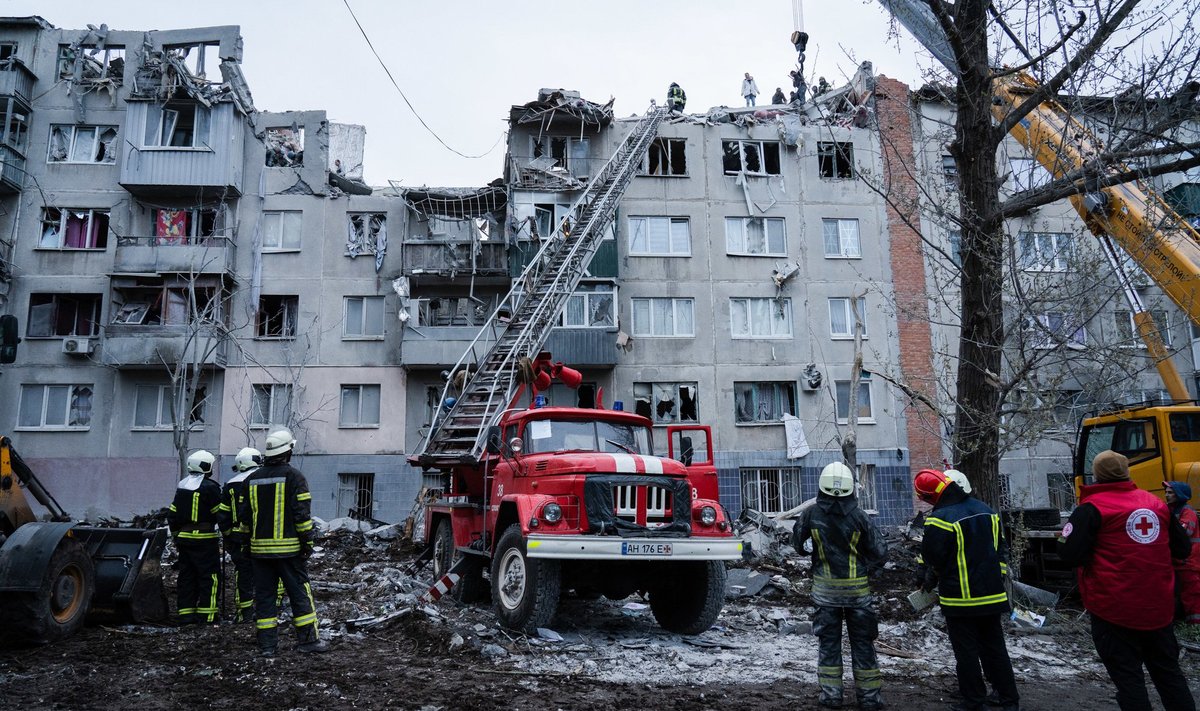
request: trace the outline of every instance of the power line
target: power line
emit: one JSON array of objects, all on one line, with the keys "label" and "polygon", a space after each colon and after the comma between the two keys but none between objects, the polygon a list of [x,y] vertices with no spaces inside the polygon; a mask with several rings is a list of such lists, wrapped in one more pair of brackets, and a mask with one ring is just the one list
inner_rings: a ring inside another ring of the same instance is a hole
[{"label": "power line", "polygon": [[477,155],[470,155],[462,153],[449,145],[432,129],[415,109],[374,47],[372,42],[359,21],[350,5],[348,0],[343,0],[346,7],[368,46],[391,82],[413,114],[427,131],[442,145],[448,150],[462,157],[470,159],[477,159],[489,155],[499,144],[503,137],[503,133],[487,152]]}]

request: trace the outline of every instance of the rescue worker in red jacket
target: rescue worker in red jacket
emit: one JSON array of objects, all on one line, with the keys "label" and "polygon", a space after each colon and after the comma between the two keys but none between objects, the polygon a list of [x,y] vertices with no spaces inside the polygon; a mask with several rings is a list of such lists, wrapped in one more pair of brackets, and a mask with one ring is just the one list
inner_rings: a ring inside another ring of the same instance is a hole
[{"label": "rescue worker in red jacket", "polygon": [[177,610],[181,624],[216,623],[218,614],[218,593],[220,589],[220,569],[221,559],[218,528],[221,517],[221,488],[211,477],[216,457],[206,450],[197,450],[188,456],[186,462],[187,474],[178,484],[167,518],[179,556],[179,569],[177,581]]},{"label": "rescue worker in red jacket", "polygon": [[235,475],[227,481],[222,492],[222,512],[226,520],[221,529],[225,537],[226,548],[234,565],[235,623],[247,622],[253,619],[254,593],[254,576],[250,556],[244,551],[247,541],[246,534],[240,529],[239,506],[245,495],[245,480],[263,464],[263,456],[257,449],[246,447],[239,451],[232,466]]},{"label": "rescue worker in red jacket", "polygon": [[[969,495],[941,471],[926,469],[919,472],[913,481],[917,497],[934,507],[925,520],[921,557],[927,573],[923,585],[927,591],[937,587],[942,611],[955,658],[957,679],[962,701],[951,708],[957,711],[974,711],[989,703],[1014,711],[1019,708],[1019,697],[1001,623],[1001,617],[1011,611],[1004,582],[1007,550],[998,515],[980,500]],[[984,676],[995,690],[995,699],[988,698]]]},{"label": "rescue worker in red jacket", "polygon": [[306,562],[313,550],[313,523],[310,515],[311,495],[304,475],[289,464],[296,440],[288,429],[280,429],[267,435],[265,451],[265,464],[245,480],[245,496],[239,507],[239,518],[247,533],[249,554],[254,567],[256,632],[260,653],[267,658],[275,655],[278,641],[278,602],[275,594],[281,580],[290,600],[299,650],[306,653],[327,651],[327,644],[319,638],[315,602],[307,573]]},{"label": "rescue worker in red jacket", "polygon": [[1091,467],[1095,483],[1082,487],[1080,502],[1064,527],[1059,554],[1065,564],[1078,568],[1079,587],[1085,608],[1090,613],[1092,637],[1098,653],[1116,687],[1118,705],[1124,711],[1151,709],[1142,667],[1149,673],[1166,711],[1195,711],[1196,705],[1178,663],[1178,647],[1173,628],[1174,604],[1172,558],[1187,558],[1191,545],[1182,527],[1172,519],[1164,502],[1130,482],[1127,458],[1107,449],[1096,456]]},{"label": "rescue worker in red jacket", "polygon": [[842,628],[844,618],[848,634],[859,709],[880,709],[883,703],[881,696],[882,677],[874,646],[878,631],[877,617],[871,608],[872,598],[868,583],[867,571],[883,563],[888,548],[877,527],[857,503],[853,473],[847,465],[835,461],[825,467],[820,476],[816,504],[803,512],[793,528],[793,545],[799,553],[807,540],[812,540],[812,597],[814,605],[813,630],[819,641],[818,680],[821,692],[819,705],[838,709],[843,704]]},{"label": "rescue worker in red jacket", "polygon": [[1184,482],[1164,482],[1165,499],[1173,518],[1179,522],[1192,544],[1192,553],[1185,559],[1174,559],[1173,564],[1176,580],[1175,586],[1176,600],[1176,618],[1190,624],[1200,624],[1200,521],[1194,508],[1188,503],[1192,495],[1191,486]]}]

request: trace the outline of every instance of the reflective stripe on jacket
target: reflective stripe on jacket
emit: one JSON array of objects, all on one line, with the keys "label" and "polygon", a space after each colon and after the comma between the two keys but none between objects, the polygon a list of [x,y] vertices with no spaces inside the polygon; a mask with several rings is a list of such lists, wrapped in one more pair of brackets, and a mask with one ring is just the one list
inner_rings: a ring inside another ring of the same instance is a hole
[{"label": "reflective stripe on jacket", "polygon": [[240,527],[248,531],[251,557],[290,557],[300,554],[302,543],[307,543],[311,537],[313,524],[310,516],[311,496],[305,478],[301,472],[287,464],[266,464],[245,480],[246,487],[244,497],[239,506]]},{"label": "reflective stripe on jacket", "polygon": [[1007,549],[998,515],[978,499],[968,496],[956,485],[951,484],[944,492],[940,501],[926,519],[922,545],[922,559],[938,579],[938,591],[943,613],[948,616],[973,616],[1006,612],[1010,609],[1003,577],[1007,570],[1006,558]]},{"label": "reflective stripe on jacket", "polygon": [[856,497],[833,497],[822,492],[818,494],[817,502],[802,513],[793,528],[793,546],[801,552],[805,541],[812,539],[812,570],[813,579],[812,595],[814,604],[835,607],[854,607],[869,604],[870,592],[867,575],[869,568],[881,562],[886,554],[886,543],[869,517],[857,504]]},{"label": "reflective stripe on jacket", "polygon": [[199,541],[219,538],[217,528],[221,514],[221,492],[219,484],[206,477],[196,489],[177,488],[168,515],[168,526],[178,540],[190,540]]}]

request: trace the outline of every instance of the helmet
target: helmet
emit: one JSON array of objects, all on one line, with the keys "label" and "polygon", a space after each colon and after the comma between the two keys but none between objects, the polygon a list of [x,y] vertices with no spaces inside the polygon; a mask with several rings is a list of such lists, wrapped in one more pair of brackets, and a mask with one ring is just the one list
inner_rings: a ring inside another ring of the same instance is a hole
[{"label": "helmet", "polygon": [[842,497],[853,495],[855,488],[855,484],[852,471],[846,464],[839,462],[834,462],[825,466],[819,477],[819,490],[831,496]]},{"label": "helmet", "polygon": [[233,466],[233,470],[239,472],[245,472],[260,467],[263,463],[263,456],[259,450],[249,447],[245,447],[237,453]]},{"label": "helmet", "polygon": [[956,469],[947,469],[944,473],[947,478],[954,483],[959,485],[965,493],[971,493],[972,489],[971,484],[964,473]]},{"label": "helmet", "polygon": [[935,506],[946,488],[952,482],[944,472],[930,469],[924,469],[919,471],[914,480],[914,488],[917,496],[923,501]]},{"label": "helmet", "polygon": [[292,451],[296,441],[291,431],[285,428],[270,433],[266,438],[265,457],[274,457],[282,455]]},{"label": "helmet", "polygon": [[186,467],[189,474],[197,474],[210,475],[213,470],[213,465],[215,461],[215,457],[211,452],[204,450],[197,450],[188,456],[186,463]]}]

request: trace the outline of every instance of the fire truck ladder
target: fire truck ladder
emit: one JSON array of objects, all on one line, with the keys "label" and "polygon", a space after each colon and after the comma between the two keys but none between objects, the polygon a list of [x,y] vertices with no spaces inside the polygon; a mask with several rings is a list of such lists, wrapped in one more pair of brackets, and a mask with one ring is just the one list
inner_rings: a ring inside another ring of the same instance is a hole
[{"label": "fire truck ladder", "polygon": [[[607,228],[611,225],[624,192],[656,134],[666,110],[653,104],[570,208],[569,215],[541,247],[453,368],[440,400],[438,413],[414,460],[425,468],[441,468],[460,463],[478,463],[485,447],[488,428],[496,423],[520,388],[519,369],[521,357],[536,358],[580,282]],[[442,410],[451,397],[456,399],[448,411]]]}]

